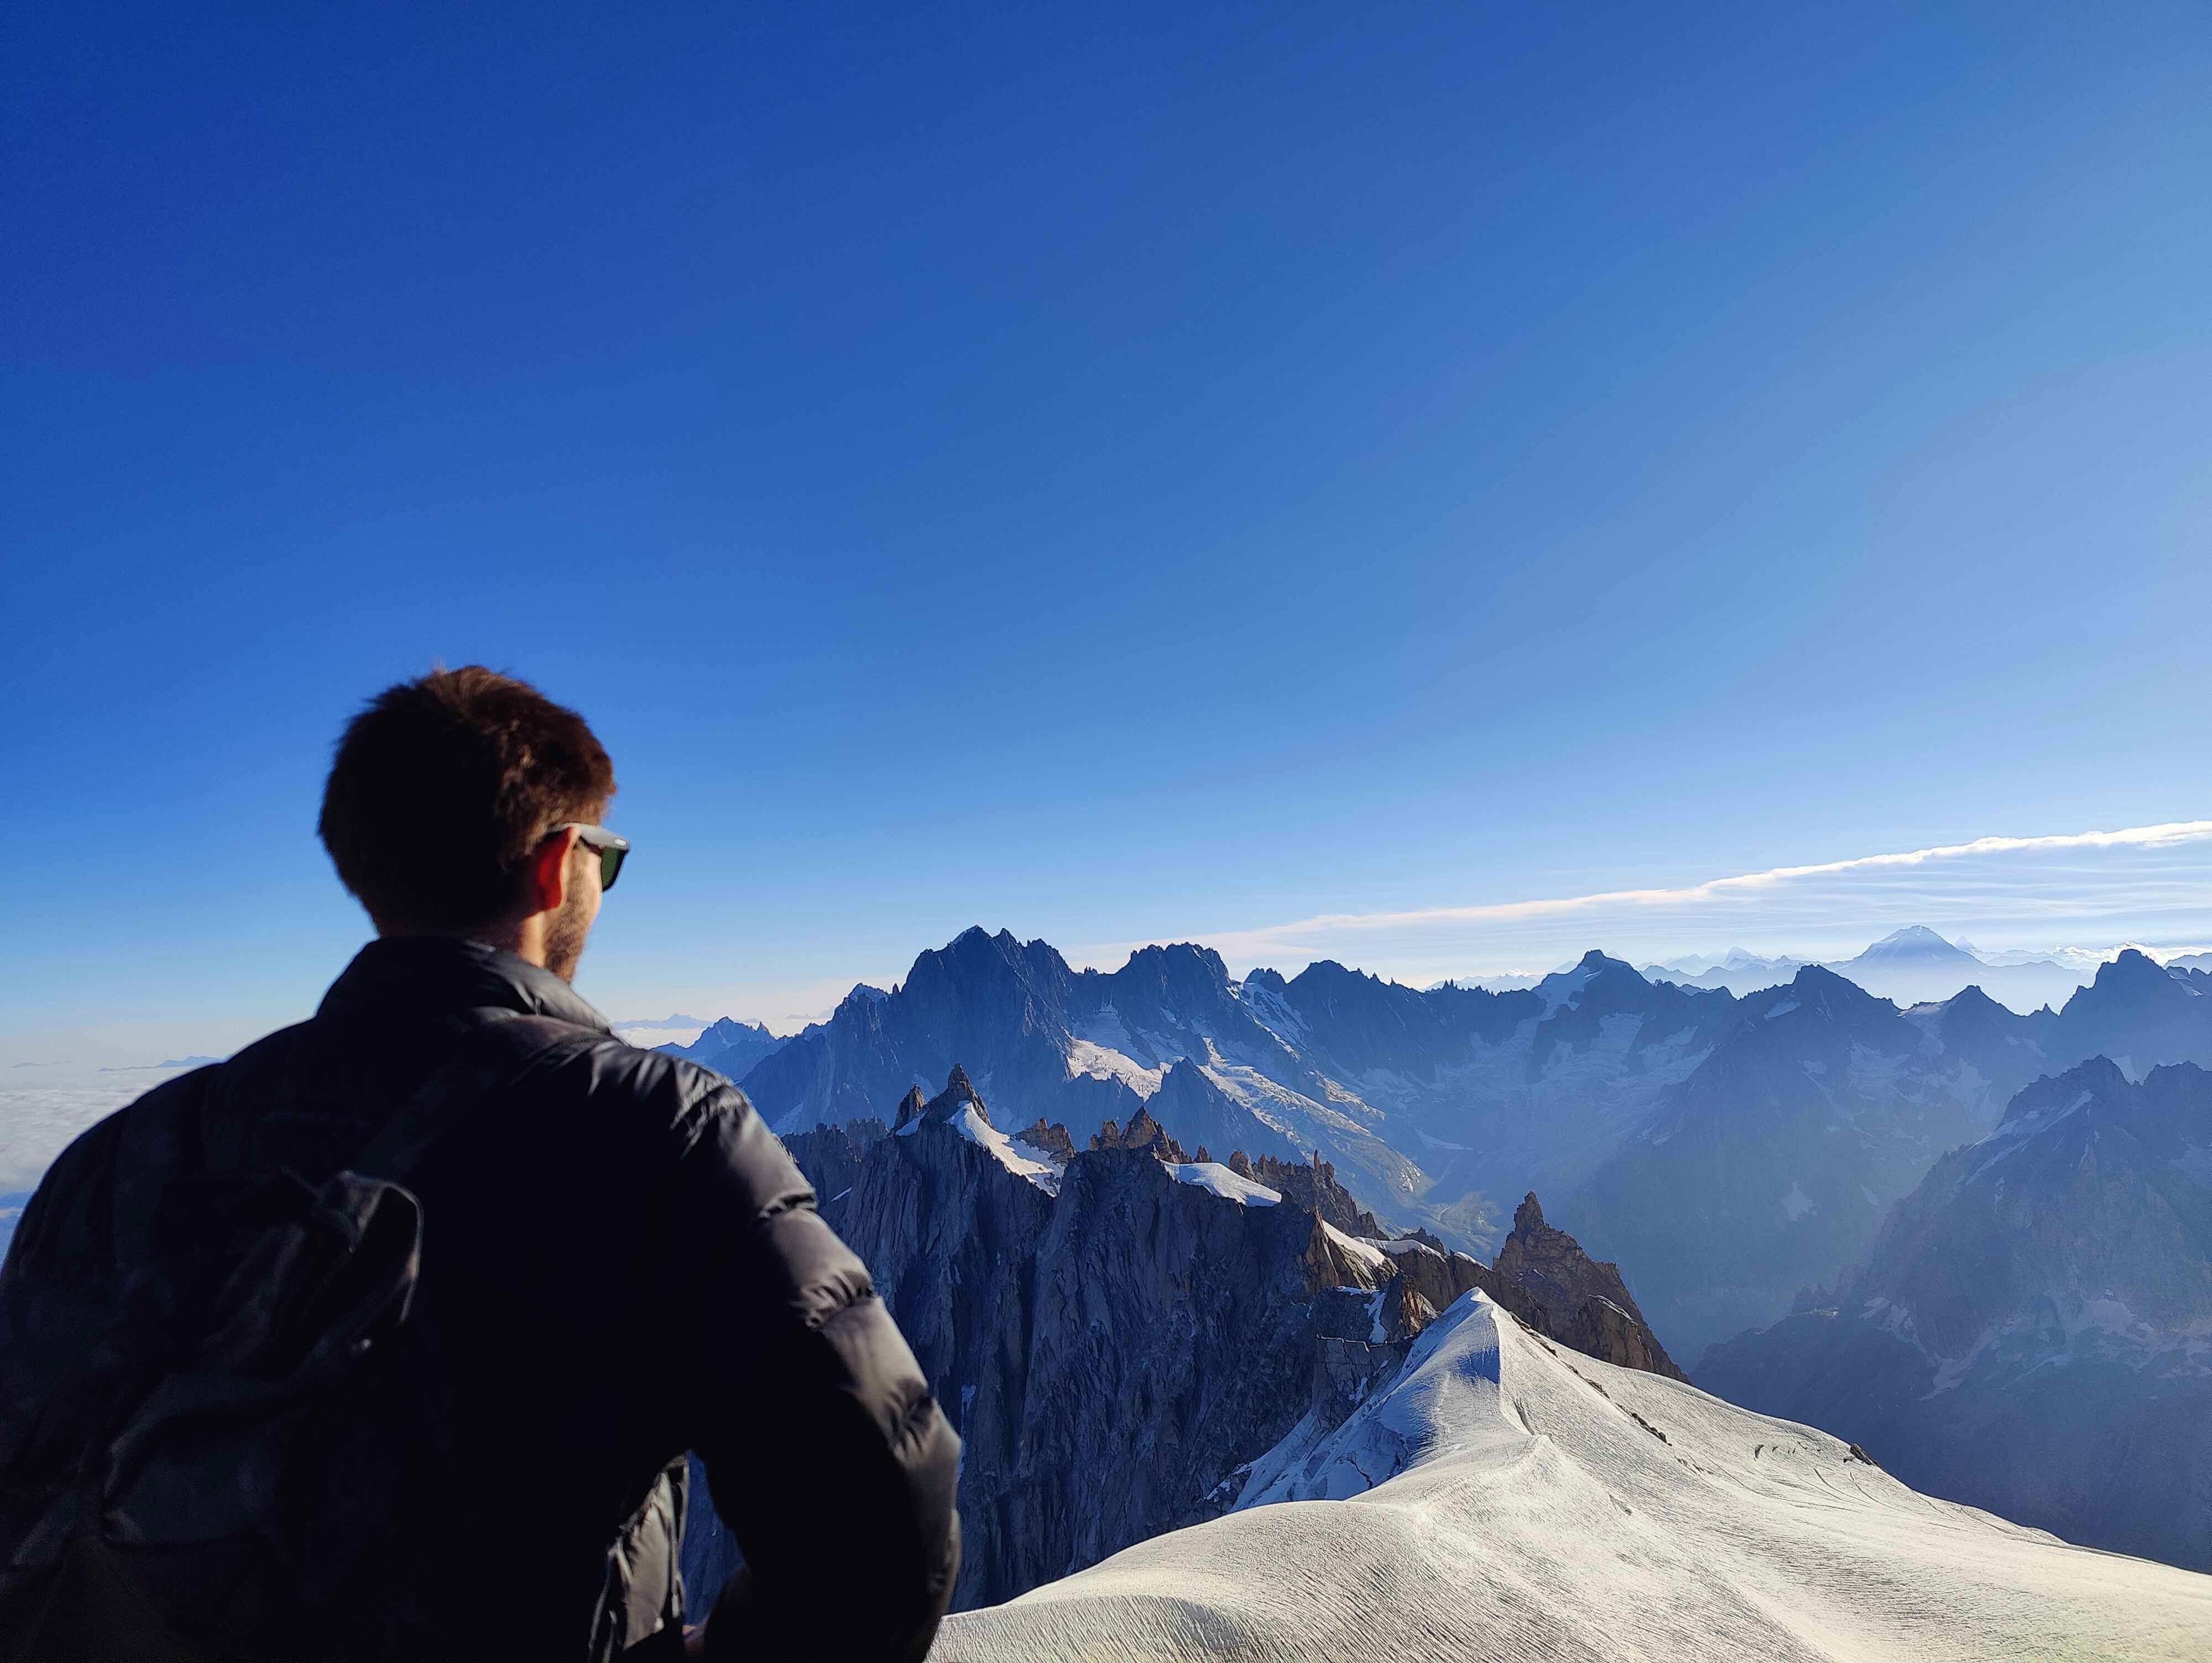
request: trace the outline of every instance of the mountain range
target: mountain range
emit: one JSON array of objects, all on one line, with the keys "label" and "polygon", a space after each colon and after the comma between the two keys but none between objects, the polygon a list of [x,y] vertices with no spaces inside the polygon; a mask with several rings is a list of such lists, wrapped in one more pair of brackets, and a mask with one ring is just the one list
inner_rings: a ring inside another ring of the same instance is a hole
[{"label": "mountain range", "polygon": [[785,1041],[761,1024],[740,1023],[727,1017],[704,1025],[698,1037],[689,1044],[668,1043],[653,1047],[663,1052],[691,1059],[732,1079],[742,1079],[752,1068],[781,1048]]},{"label": "mountain range", "polygon": [[[899,986],[854,988],[828,1020],[777,1044],[736,1077],[780,1132],[890,1119],[902,1096],[965,1065],[981,1092],[1017,1120],[1064,1123],[1078,1142],[1144,1109],[1184,1144],[1333,1165],[1359,1205],[1396,1230],[1421,1227],[1453,1248],[1487,1256],[1502,1240],[1510,1199],[1533,1190],[1552,1198],[1553,1217],[1596,1253],[1625,1265],[1656,1331],[1680,1355],[1783,1316],[1802,1285],[1830,1282],[1867,1250],[1887,1207],[1911,1191],[1945,1150],[1985,1136],[2014,1093],[2037,1077],[2105,1054],[2133,1077],[2160,1063],[2212,1060],[2212,976],[2124,952],[2057,1010],[2020,1015],[1975,989],[1904,1010],[1817,966],[1747,996],[1658,981],[1596,951],[1528,989],[1410,988],[1322,961],[1289,978],[1264,968],[1235,980],[1212,950],[1191,945],[1144,948],[1113,973],[1073,969],[1048,944],[975,930],[921,956]],[[729,1023],[744,1045],[763,1048],[773,1036]]]},{"label": "mountain range", "polygon": [[2089,1544],[2212,1571],[2212,1074],[2193,1065],[2154,1068],[2137,1082],[2102,1056],[2021,1090],[1990,1136],[1945,1156],[1888,1217],[1868,1254],[1828,1289],[1808,1289],[1787,1320],[1711,1348],[1698,1369],[1699,1383],[1739,1403],[1817,1424],[1860,1442],[1908,1483]]},{"label": "mountain range", "polygon": [[[1972,985],[1997,1001],[2021,1013],[2062,1004],[2094,976],[2097,962],[2070,952],[2063,958],[1978,953],[1924,926],[1914,926],[1893,932],[1850,959],[1828,962],[1823,966],[1869,992],[1906,1005],[1948,998]],[[1644,967],[1645,976],[1709,989],[1725,988],[1742,996],[1790,980],[1811,962],[1787,956],[1763,958],[1735,948],[1717,961],[1686,960]]]}]

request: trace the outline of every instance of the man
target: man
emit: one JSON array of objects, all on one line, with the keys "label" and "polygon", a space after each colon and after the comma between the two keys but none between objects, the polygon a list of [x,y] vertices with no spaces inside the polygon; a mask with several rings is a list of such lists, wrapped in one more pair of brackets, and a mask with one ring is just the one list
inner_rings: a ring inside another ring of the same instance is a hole
[{"label": "man", "polygon": [[[816,1216],[812,1192],[738,1089],[688,1061],[628,1047],[568,985],[628,844],[598,825],[616,788],[609,758],[582,719],[520,682],[472,666],[393,687],[373,701],[344,732],[327,783],[319,832],[340,875],[378,931],[307,1021],[155,1092],[88,1132],[59,1159],[23,1216],[0,1286],[0,1409],[36,1399],[22,1359],[58,1353],[38,1326],[78,1279],[108,1272],[137,1215],[181,1211],[170,1264],[190,1253],[191,1187],[293,1174],[309,1187],[341,1170],[409,1102],[495,1031],[526,1030],[535,1071],[453,1111],[405,1178],[421,1213],[417,1328],[431,1335],[439,1461],[398,1521],[416,1550],[403,1587],[358,1587],[308,1611],[293,1654],[607,1658],[685,1650],[678,1557],[684,1452],[695,1449],[745,1562],[687,1648],[709,1658],[920,1658],[928,1650],[957,1569],[957,1441],[861,1265]],[[155,1130],[166,1142],[156,1198],[118,1180],[118,1162]],[[0,1453],[37,1441],[25,1428],[0,1427]],[[68,1417],[70,1405],[34,1406],[21,1421]],[[161,1615],[204,1593],[170,1590]]]}]

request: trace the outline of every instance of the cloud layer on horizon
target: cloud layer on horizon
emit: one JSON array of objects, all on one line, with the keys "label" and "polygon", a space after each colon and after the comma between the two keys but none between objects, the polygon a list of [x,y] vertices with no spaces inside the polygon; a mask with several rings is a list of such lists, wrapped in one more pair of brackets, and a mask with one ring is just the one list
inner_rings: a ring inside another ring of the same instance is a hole
[{"label": "cloud layer on horizon", "polygon": [[[2212,939],[2212,820],[2050,835],[1982,837],[1972,841],[1734,874],[1682,885],[1363,913],[1322,913],[1272,926],[1183,936],[1213,947],[1237,970],[1264,964],[1289,972],[1322,957],[1408,980],[1551,968],[1595,945],[1640,962],[1739,944],[1803,957],[1847,956],[1898,926],[1922,923],[1991,949],[2140,942],[2184,946]],[[1081,962],[1111,966],[1143,943],[1115,943],[1083,951]]]}]

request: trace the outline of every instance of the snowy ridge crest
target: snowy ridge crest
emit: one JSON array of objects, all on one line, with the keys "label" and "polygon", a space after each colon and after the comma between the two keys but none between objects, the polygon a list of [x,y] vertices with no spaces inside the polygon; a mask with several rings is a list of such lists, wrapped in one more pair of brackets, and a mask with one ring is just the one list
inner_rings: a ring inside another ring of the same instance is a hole
[{"label": "snowy ridge crest", "polygon": [[1329,1435],[1301,1442],[1303,1427],[1255,1464],[1237,1511],[1144,1543],[1005,1605],[949,1618],[934,1655],[961,1663],[1078,1655],[1091,1659],[1546,1657],[1686,1663],[1729,1655],[1797,1660],[1920,1655],[2055,1654],[2142,1659],[2196,1656],[2212,1626],[2212,1580],[2145,1562],[2081,1552],[2044,1533],[1911,1491],[1838,1439],[1730,1406],[1686,1384],[1555,1350],[1473,1291],[1425,1332],[1395,1378]]}]

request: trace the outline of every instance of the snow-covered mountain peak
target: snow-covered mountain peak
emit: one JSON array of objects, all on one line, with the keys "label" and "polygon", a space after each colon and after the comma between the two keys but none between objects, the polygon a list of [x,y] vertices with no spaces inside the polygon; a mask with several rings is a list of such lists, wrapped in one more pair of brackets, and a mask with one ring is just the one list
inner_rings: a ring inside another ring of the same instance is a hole
[{"label": "snow-covered mountain peak", "polygon": [[1965,950],[1928,926],[1915,925],[1903,927],[1872,944],[1868,951],[1878,948],[1923,950]]},{"label": "snow-covered mountain peak", "polygon": [[2080,1552],[2045,1534],[1910,1490],[1837,1438],[1728,1405],[1687,1385],[1567,1352],[1539,1339],[1474,1291],[1423,1331],[1395,1376],[1333,1429],[1305,1421],[1252,1467],[1240,1508],[1220,1519],[1157,1538],[999,1607],[950,1618],[933,1654],[959,1663],[1058,1656],[1162,1660],[1249,1656],[1289,1660],[1547,1657],[1688,1663],[1730,1655],[1804,1661],[1912,1655],[2192,1656],[2212,1624],[2212,1580],[2141,1561]]}]

